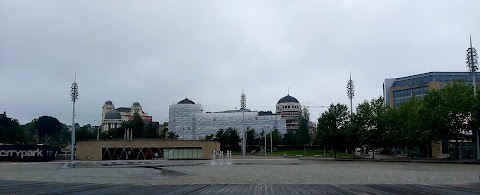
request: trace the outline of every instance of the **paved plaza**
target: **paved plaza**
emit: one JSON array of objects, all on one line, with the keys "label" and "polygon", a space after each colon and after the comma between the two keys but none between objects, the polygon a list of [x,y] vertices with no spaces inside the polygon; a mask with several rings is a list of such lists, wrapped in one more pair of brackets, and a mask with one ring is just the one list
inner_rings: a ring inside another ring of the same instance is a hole
[{"label": "paved plaza", "polygon": [[[290,159],[251,159],[245,160],[236,159],[232,160],[165,161],[161,160],[140,162],[124,161],[92,162],[77,162],[75,168],[70,168],[66,162],[32,163],[0,163],[0,193],[28,193],[22,186],[36,186],[40,189],[49,190],[61,189],[66,193],[71,192],[59,186],[70,186],[74,189],[87,190],[86,193],[108,193],[117,189],[132,188],[147,188],[156,192],[169,188],[178,194],[190,193],[209,194],[217,191],[221,194],[230,194],[228,189],[233,190],[253,190],[252,193],[291,194],[288,190],[297,189],[298,194],[315,194],[321,192],[328,193],[328,189],[337,190],[341,193],[356,193],[369,192],[373,194],[384,194],[388,192],[395,194],[411,189],[410,193],[420,193],[433,192],[440,193],[471,194],[480,193],[480,165],[472,164],[375,162],[362,162],[352,161],[346,162]],[[191,191],[185,191],[185,185],[190,186]],[[89,188],[101,191],[88,191]]]}]

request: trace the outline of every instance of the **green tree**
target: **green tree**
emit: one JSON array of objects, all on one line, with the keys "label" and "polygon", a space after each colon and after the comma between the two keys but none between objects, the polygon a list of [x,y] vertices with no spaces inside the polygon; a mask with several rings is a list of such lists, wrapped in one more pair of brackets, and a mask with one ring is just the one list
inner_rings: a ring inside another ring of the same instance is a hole
[{"label": "green tree", "polygon": [[233,128],[229,127],[228,129],[227,127],[226,133],[228,136],[228,142],[230,146],[230,150],[236,151],[240,150],[240,144],[239,146],[240,140],[240,135],[239,135],[237,130]]},{"label": "green tree", "polygon": [[111,129],[108,133],[110,138],[123,138],[125,134],[126,130],[131,129],[133,134],[132,137],[135,138],[155,138],[157,133],[155,129],[156,129],[154,124],[148,124],[150,123],[145,124],[143,120],[139,114],[135,112],[133,118],[129,121],[123,121],[118,128],[114,129]]},{"label": "green tree", "polygon": [[205,140],[209,141],[214,139],[215,135],[213,134],[209,134],[211,135],[206,135],[205,138]]},{"label": "green tree", "polygon": [[319,144],[326,148],[330,148],[334,149],[334,155],[336,159],[336,151],[341,147],[345,147],[346,143],[346,133],[349,126],[349,114],[347,105],[338,103],[336,104],[331,104],[327,111],[322,113],[318,120],[317,133],[317,139]]},{"label": "green tree", "polygon": [[167,139],[178,139],[179,136],[175,134],[177,133],[170,131],[168,131],[167,135]]},{"label": "green tree", "polygon": [[458,141],[464,134],[462,133],[472,129],[475,107],[475,101],[473,97],[472,85],[456,82],[447,85],[445,88],[438,90],[430,90],[424,98],[425,108],[422,112],[423,114],[422,118],[427,121],[426,126],[432,133],[432,139],[441,139],[438,141],[449,140],[456,140],[455,143],[454,158],[459,159]]},{"label": "green tree", "polygon": [[349,120],[345,129],[345,135],[344,133],[345,142],[344,146],[345,148],[353,151],[357,146],[361,146],[361,134],[360,127],[361,125],[359,123],[355,113],[350,115]]},{"label": "green tree", "polygon": [[2,143],[6,141],[5,139],[7,134],[7,129],[1,125],[0,126],[0,143]]},{"label": "green tree", "polygon": [[154,123],[152,122],[148,122],[150,123],[147,123],[145,127],[146,131],[146,137],[149,138],[158,138],[161,136],[158,133],[157,129]]},{"label": "green tree", "polygon": [[261,145],[262,139],[261,141],[261,136],[255,132],[256,131],[252,128],[247,128],[246,135],[247,135],[246,142],[247,146],[252,146]]},{"label": "green tree", "polygon": [[[128,121],[123,121],[120,125],[119,127],[108,130],[109,131],[105,133],[107,139],[124,138],[126,133],[127,129],[132,129],[132,133],[134,131],[132,128],[132,124]],[[134,133],[133,136],[135,138],[139,138],[135,136],[136,135]]]},{"label": "green tree", "polygon": [[23,144],[27,142],[28,141],[27,136],[27,134],[24,128],[19,125],[18,120],[5,117],[5,118],[0,119],[0,143],[17,144]]},{"label": "green tree", "polygon": [[291,131],[287,132],[285,135],[284,133],[283,139],[282,141],[284,145],[294,145],[295,143],[295,134],[292,132]]},{"label": "green tree", "polygon": [[76,142],[81,141],[94,139],[96,138],[96,134],[92,134],[94,133],[90,130],[89,126],[86,125],[81,127],[75,132],[75,138]]},{"label": "green tree", "polygon": [[225,130],[223,129],[218,130],[215,136],[217,141],[221,142],[220,143],[221,150],[227,150],[225,149],[234,150],[239,150],[240,148],[240,144],[239,146],[240,141],[240,137],[237,130],[233,128],[230,127]]},{"label": "green tree", "polygon": [[[32,121],[24,125],[23,126],[24,130],[25,129],[27,136],[27,137],[29,140],[33,140],[35,133],[35,124],[37,120],[38,119],[33,119]],[[62,126],[63,128],[63,123]]]},{"label": "green tree", "polygon": [[62,139],[61,134],[63,127],[62,123],[61,123],[55,118],[51,116],[41,116],[36,120],[34,129],[38,131],[38,135],[41,141],[48,144],[57,146],[61,146],[64,141]]},{"label": "green tree", "polygon": [[[397,110],[397,117],[398,128],[396,132],[395,137],[401,141],[399,142],[411,149],[413,155],[413,150],[415,146],[424,147],[428,149],[431,144],[431,136],[429,131],[424,128],[424,124],[421,119],[420,111],[424,110],[422,102],[415,97],[413,97],[408,101],[401,104]],[[389,111],[386,113],[393,114],[393,111]]]},{"label": "green tree", "polygon": [[146,130],[144,122],[140,115],[138,113],[134,113],[133,119],[130,122],[129,120],[130,126],[128,126],[132,129],[133,137],[141,138],[145,138],[146,136]]},{"label": "green tree", "polygon": [[295,133],[295,145],[298,147],[304,146],[306,144],[310,144],[311,142],[309,129],[308,125],[309,119],[309,112],[307,108],[305,106],[302,111],[302,115],[299,120],[299,127],[297,131]]},{"label": "green tree", "polygon": [[227,145],[231,144],[229,143],[229,139],[227,134],[225,130],[223,129],[219,129],[216,134],[215,136],[217,141],[221,142],[220,143],[220,147],[223,148],[228,147]]},{"label": "green tree", "polygon": [[[386,145],[384,138],[385,129],[386,125],[384,120],[382,120],[387,108],[384,103],[383,97],[376,98],[378,99],[373,99],[369,102],[365,101],[358,106],[357,109],[356,116],[360,125],[359,124],[360,131],[361,143],[367,144],[369,146],[375,151],[377,147]],[[373,157],[374,159],[375,152],[373,152]]]},{"label": "green tree", "polygon": [[168,130],[169,130],[168,127],[168,123],[166,122],[164,122],[162,126],[161,124],[161,131],[159,137],[163,139],[166,139],[167,138]]},{"label": "green tree", "polygon": [[382,119],[385,129],[383,136],[384,142],[385,142],[387,146],[394,147],[398,147],[405,146],[409,143],[406,140],[406,136],[403,134],[408,133],[404,129],[402,125],[403,124],[405,124],[402,117],[400,117],[400,114],[397,108],[393,108],[387,107]]},{"label": "green tree", "polygon": [[[273,140],[272,142],[273,146],[281,144],[282,140],[282,137],[279,131],[277,130],[279,129],[274,129],[272,132],[267,134],[267,144],[270,144],[271,143],[270,139],[272,136]],[[270,135],[271,134],[273,135]]]}]

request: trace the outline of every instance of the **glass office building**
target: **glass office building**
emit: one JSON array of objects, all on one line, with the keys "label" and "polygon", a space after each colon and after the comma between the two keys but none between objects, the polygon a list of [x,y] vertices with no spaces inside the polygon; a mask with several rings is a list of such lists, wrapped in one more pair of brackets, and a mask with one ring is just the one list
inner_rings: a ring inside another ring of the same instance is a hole
[{"label": "glass office building", "polygon": [[[444,87],[449,83],[454,82],[472,82],[472,76],[470,72],[430,72],[426,73],[403,77],[400,78],[386,79],[383,85],[383,89],[386,106],[387,105],[394,107],[398,107],[402,103],[407,101],[414,96],[421,98],[431,89],[440,89]],[[476,72],[476,82],[478,83],[480,80],[480,73]]]}]

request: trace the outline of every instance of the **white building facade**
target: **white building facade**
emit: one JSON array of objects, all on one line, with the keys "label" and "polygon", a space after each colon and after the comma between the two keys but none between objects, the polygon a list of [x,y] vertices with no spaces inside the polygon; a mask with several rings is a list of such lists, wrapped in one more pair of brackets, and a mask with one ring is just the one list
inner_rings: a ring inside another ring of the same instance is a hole
[{"label": "white building facade", "polygon": [[169,106],[169,130],[174,132],[178,135],[180,139],[192,140],[197,139],[204,139],[206,135],[216,134],[219,129],[235,128],[240,134],[242,129],[254,129],[256,133],[267,132],[267,133],[276,129],[282,134],[286,133],[286,120],[282,119],[280,115],[276,115],[271,112],[261,112],[253,111],[244,108],[244,103],[240,110],[234,110],[219,112],[204,112],[202,105],[196,104],[187,98],[177,103]]},{"label": "white building facade", "polygon": [[138,113],[142,119],[146,122],[152,122],[152,117],[147,114],[149,113],[144,112],[141,105],[137,102],[134,102],[131,107],[123,107],[115,108],[114,104],[109,100],[107,101],[106,101],[102,107],[102,123],[101,127],[102,131],[107,132],[112,129],[120,127],[121,123],[124,121],[128,121],[132,119],[135,113]]},{"label": "white building facade", "polygon": [[294,97],[289,95],[283,97],[277,102],[276,109],[276,114],[280,115],[282,118],[286,120],[286,127],[288,132],[295,132],[297,131],[299,127],[299,123],[302,112],[302,107],[298,100]]}]

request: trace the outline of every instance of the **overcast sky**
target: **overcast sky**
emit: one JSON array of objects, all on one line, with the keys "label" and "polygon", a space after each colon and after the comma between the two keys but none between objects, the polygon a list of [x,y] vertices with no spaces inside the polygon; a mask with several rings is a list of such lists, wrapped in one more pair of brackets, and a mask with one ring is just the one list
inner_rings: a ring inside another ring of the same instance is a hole
[{"label": "overcast sky", "polygon": [[[480,47],[480,1],[403,1],[342,1],[338,0],[324,1],[177,1],[54,1],[48,0],[42,1],[0,0],[0,111],[6,110],[8,115],[25,123],[44,115],[54,116],[64,123],[70,124],[72,107],[69,94],[75,72],[79,87],[79,99],[77,103],[77,121],[81,124],[100,123],[102,106],[106,100],[111,100],[116,107],[129,107],[137,100],[154,120],[162,122],[168,119],[168,106],[186,97],[203,105],[206,111],[220,111],[239,107],[242,85],[247,96],[247,107],[254,110],[274,110],[278,100],[289,93],[303,103],[307,102],[311,105],[327,105],[338,102],[348,104],[346,88],[350,70],[355,84],[355,105],[367,99],[382,96],[382,85],[385,78],[399,77],[432,71],[465,71],[465,51],[469,45],[469,35],[472,34],[474,46]],[[324,108],[311,108],[311,118],[317,118]]]}]

